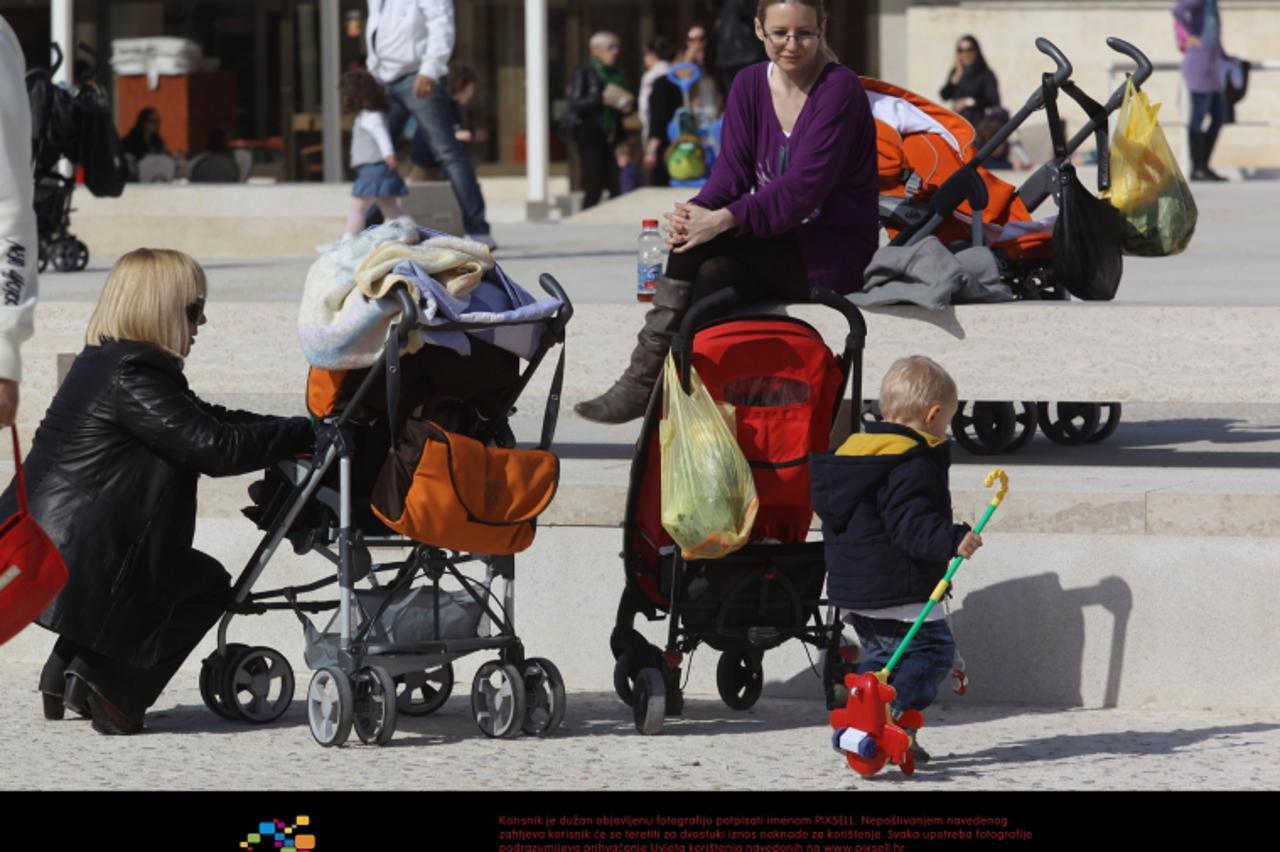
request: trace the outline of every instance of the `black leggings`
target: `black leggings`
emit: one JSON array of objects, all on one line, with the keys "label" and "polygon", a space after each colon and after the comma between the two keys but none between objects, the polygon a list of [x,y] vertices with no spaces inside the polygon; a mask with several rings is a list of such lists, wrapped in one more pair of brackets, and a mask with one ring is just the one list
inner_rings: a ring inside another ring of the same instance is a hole
[{"label": "black leggings", "polygon": [[771,297],[788,301],[808,301],[809,286],[796,235],[790,232],[775,237],[762,238],[722,235],[685,253],[671,252],[666,269],[666,277],[693,283],[691,304],[727,287],[732,287],[738,292],[740,303],[745,305]]}]

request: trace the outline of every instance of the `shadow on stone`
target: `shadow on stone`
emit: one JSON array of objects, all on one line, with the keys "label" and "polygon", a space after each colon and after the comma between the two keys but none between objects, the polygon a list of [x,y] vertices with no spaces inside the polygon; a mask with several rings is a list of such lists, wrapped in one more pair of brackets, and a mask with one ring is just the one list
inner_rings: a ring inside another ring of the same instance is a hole
[{"label": "shadow on stone", "polygon": [[[979,701],[1027,703],[1073,707],[1084,706],[1083,662],[1085,642],[1085,607],[1099,606],[1111,614],[1113,624],[1101,707],[1116,707],[1121,685],[1126,633],[1133,602],[1130,586],[1118,577],[1108,577],[1093,586],[1065,590],[1057,574],[1045,573],[991,585],[964,596],[964,606],[951,614],[959,653],[972,679],[969,695]],[[1010,715],[1018,713],[1016,708],[1009,708]]]}]

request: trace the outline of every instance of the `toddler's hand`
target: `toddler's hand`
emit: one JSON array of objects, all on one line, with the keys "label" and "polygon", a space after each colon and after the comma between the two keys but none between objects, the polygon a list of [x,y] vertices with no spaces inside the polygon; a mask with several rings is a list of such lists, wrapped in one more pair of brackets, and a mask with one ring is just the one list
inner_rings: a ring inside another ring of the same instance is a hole
[{"label": "toddler's hand", "polygon": [[957,553],[969,560],[983,544],[981,537],[972,532],[968,532],[964,537],[957,549]]},{"label": "toddler's hand", "polygon": [[387,155],[384,159],[384,161],[388,166],[394,170],[398,168],[398,164],[395,155]]}]

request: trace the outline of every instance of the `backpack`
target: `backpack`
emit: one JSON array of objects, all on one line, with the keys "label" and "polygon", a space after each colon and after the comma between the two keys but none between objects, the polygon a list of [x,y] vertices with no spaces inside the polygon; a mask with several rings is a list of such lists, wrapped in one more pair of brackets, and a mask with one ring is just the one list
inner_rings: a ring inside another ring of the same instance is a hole
[{"label": "backpack", "polygon": [[96,94],[84,89],[73,101],[78,119],[79,149],[75,158],[84,168],[84,184],[95,197],[119,197],[123,192],[127,177],[127,169],[119,136],[109,110]]}]

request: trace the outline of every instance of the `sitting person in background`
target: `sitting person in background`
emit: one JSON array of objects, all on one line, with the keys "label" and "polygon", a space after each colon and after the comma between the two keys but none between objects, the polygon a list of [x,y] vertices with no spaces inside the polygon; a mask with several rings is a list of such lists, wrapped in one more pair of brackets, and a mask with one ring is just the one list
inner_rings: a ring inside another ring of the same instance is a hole
[{"label": "sitting person in background", "polygon": [[997,79],[986,63],[979,44],[973,36],[965,35],[957,42],[955,62],[946,82],[940,91],[941,98],[949,103],[950,108],[976,126],[988,108],[999,106],[1000,102]]},{"label": "sitting person in background", "polygon": [[157,154],[172,157],[172,153],[168,150],[160,133],[161,120],[158,111],[152,107],[144,107],[138,114],[133,126],[121,141],[121,150],[131,161],[132,179],[137,180],[137,163],[148,155]]},{"label": "sitting person in background", "polygon": [[644,185],[644,175],[639,165],[634,161],[631,143],[623,142],[616,145],[615,154],[618,169],[620,190],[622,194],[630,192]]},{"label": "sitting person in background", "polygon": [[[988,169],[1028,171],[1033,165],[1028,154],[1015,133],[1007,139],[995,149],[983,164]],[[974,149],[981,149],[1010,119],[1009,112],[1002,107],[995,107],[988,110],[975,127]]]},{"label": "sitting person in background", "polygon": [[[104,734],[131,734],[143,729],[143,716],[203,636],[224,612],[231,596],[230,576],[214,558],[193,548],[199,475],[228,476],[255,471],[313,447],[314,437],[307,417],[283,418],[230,410],[201,401],[189,388],[183,367],[204,318],[207,284],[203,270],[190,256],[169,249],[138,249],[122,256],[111,269],[88,325],[85,349],[77,356],[38,429],[24,465],[30,513],[48,535],[68,565],[69,582],[36,623],[60,635],[38,681],[46,719],[61,719],[65,707],[92,718],[94,730]],[[17,491],[12,484],[0,499],[6,518],[17,511]]]},{"label": "sitting person in background", "polygon": [[227,132],[220,128],[213,128],[208,131],[206,149],[192,159],[188,165],[188,174],[192,182],[235,182],[239,180],[239,168],[229,144]]}]

